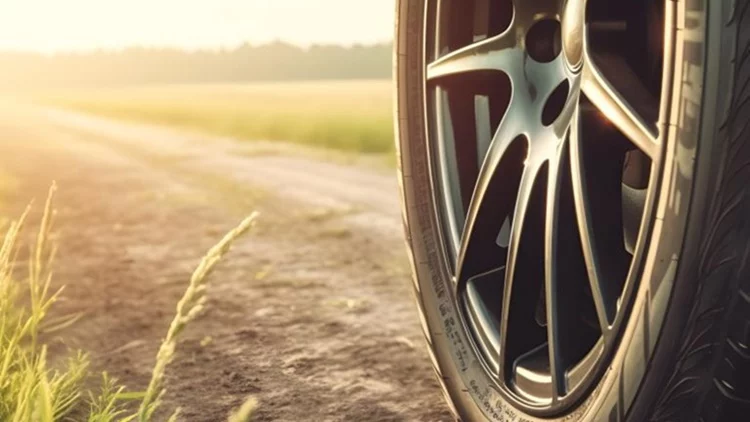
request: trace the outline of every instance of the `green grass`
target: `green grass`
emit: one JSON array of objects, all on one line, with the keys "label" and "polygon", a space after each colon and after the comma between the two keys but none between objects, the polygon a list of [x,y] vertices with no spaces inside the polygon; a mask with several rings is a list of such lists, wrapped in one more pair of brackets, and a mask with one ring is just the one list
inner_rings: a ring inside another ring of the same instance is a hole
[{"label": "green grass", "polygon": [[283,141],[359,153],[391,153],[394,149],[393,135],[391,82],[382,80],[344,81],[207,85],[189,85],[129,87],[69,92],[46,96],[41,100],[55,105],[103,116],[165,125],[245,140]]},{"label": "green grass", "polygon": [[[52,332],[59,336],[61,330],[75,323],[79,315],[71,315],[51,320],[47,318],[51,308],[61,295],[62,289],[53,290],[51,266],[57,249],[49,241],[54,213],[52,207],[53,186],[46,204],[36,240],[31,248],[24,271],[20,271],[18,239],[23,235],[24,223],[28,215],[28,209],[19,220],[9,223],[0,248],[0,420],[11,422],[50,422],[67,421],[110,422],[151,422],[164,394],[164,374],[173,358],[180,334],[188,323],[201,311],[204,302],[209,275],[230,248],[234,241],[248,231],[253,224],[256,216],[252,215],[243,221],[206,254],[191,277],[186,292],[178,304],[176,314],[158,352],[150,383],[145,391],[139,392],[128,391],[105,373],[101,374],[101,388],[97,391],[90,391],[85,386],[91,376],[88,359],[84,351],[73,351],[66,360],[51,367],[43,339]],[[231,422],[248,421],[257,402],[250,398],[227,419]],[[132,401],[140,402],[137,413],[128,413],[123,405]],[[169,421],[179,420],[179,409],[175,409]]]}]

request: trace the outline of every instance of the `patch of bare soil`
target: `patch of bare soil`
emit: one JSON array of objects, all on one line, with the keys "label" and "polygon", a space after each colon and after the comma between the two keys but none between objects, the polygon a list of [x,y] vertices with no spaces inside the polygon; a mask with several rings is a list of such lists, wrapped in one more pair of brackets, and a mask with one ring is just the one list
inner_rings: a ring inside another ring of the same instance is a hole
[{"label": "patch of bare soil", "polygon": [[[60,249],[55,267],[55,283],[68,286],[55,314],[83,313],[82,320],[53,340],[52,356],[62,356],[68,347],[89,350],[95,369],[107,370],[133,390],[145,389],[158,346],[191,273],[203,253],[243,216],[257,209],[262,213],[256,229],[236,246],[213,276],[206,311],[188,328],[169,373],[166,408],[180,407],[185,421],[220,421],[250,394],[261,400],[254,420],[265,421],[451,421],[425,351],[409,284],[409,270],[400,233],[397,203],[356,201],[363,189],[396,189],[391,177],[336,165],[307,162],[317,187],[305,188],[304,172],[282,166],[302,160],[213,153],[210,147],[194,151],[166,143],[156,151],[145,147],[160,144],[159,132],[138,132],[128,144],[72,122],[67,128],[39,114],[3,111],[0,117],[0,209],[5,216],[17,216],[33,196],[40,203],[53,179],[59,183],[56,224]],[[350,191],[326,196],[326,178],[333,187]],[[297,174],[280,182],[265,174]],[[342,180],[342,171],[357,175],[357,180]],[[258,174],[256,163],[263,163],[268,173]],[[396,191],[377,194],[395,198]]]}]

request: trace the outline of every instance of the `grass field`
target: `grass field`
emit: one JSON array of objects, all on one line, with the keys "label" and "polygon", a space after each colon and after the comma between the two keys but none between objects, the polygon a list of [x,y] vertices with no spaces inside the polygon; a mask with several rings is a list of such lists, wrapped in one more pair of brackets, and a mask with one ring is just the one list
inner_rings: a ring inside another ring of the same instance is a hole
[{"label": "grass field", "polygon": [[345,151],[368,153],[388,153],[394,150],[393,139],[391,82],[386,80],[366,80],[362,81],[338,81],[212,85],[181,85],[113,88],[59,93],[42,99],[47,103],[104,116],[166,125],[245,140],[284,141]]}]

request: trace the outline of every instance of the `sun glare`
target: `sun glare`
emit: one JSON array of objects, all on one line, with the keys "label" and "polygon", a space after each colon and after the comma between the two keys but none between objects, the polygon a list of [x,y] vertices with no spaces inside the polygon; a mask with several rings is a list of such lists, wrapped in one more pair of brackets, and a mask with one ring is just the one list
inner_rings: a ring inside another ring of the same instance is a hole
[{"label": "sun glare", "polygon": [[317,43],[351,44],[389,41],[392,35],[393,13],[393,0],[387,0],[128,0],[11,0],[3,3],[0,19],[0,50],[51,52],[122,48],[130,46],[160,46],[194,49],[233,47],[246,42],[257,43],[280,40],[302,45]]}]

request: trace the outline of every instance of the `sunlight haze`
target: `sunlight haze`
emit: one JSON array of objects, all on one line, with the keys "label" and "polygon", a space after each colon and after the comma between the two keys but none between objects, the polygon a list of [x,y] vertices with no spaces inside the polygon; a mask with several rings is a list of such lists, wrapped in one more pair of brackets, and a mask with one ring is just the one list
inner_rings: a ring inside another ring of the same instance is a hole
[{"label": "sunlight haze", "polygon": [[278,40],[304,45],[313,43],[364,44],[388,41],[392,38],[393,14],[393,0],[90,0],[5,0],[0,17],[0,50],[32,51],[50,53],[65,51],[87,51],[97,49],[114,49],[132,46],[169,47],[192,49],[234,47],[245,42],[257,44]]}]

